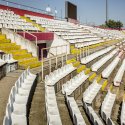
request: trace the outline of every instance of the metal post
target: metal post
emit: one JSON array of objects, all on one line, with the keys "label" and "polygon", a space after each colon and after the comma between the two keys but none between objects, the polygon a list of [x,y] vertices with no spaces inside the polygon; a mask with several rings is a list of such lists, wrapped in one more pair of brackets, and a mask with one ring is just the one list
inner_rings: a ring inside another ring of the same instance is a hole
[{"label": "metal post", "polygon": [[86,54],[85,54],[87,57],[87,43],[86,46]]},{"label": "metal post", "polygon": [[57,66],[58,61],[57,52],[57,46],[56,49],[56,70],[57,68],[58,64]]},{"label": "metal post", "polygon": [[66,45],[66,62],[67,60],[67,51],[68,45]]},{"label": "metal post", "polygon": [[81,50],[81,46],[80,48],[80,61],[82,57],[82,56],[81,53],[82,55]]},{"label": "metal post", "polygon": [[41,57],[42,61],[41,59],[42,65],[42,81],[44,78],[43,79],[44,76],[44,70],[43,72],[44,64],[43,53],[43,49],[42,49],[41,53],[42,59]]},{"label": "metal post", "polygon": [[[49,62],[49,70],[51,74],[51,57],[50,57]],[[50,56],[50,53],[49,55]]]},{"label": "metal post", "polygon": [[64,64],[63,62],[63,54],[61,58],[62,58],[62,68]]},{"label": "metal post", "polygon": [[62,68],[64,64],[63,63],[63,45],[61,51],[62,49],[62,58],[61,56],[62,60]]}]

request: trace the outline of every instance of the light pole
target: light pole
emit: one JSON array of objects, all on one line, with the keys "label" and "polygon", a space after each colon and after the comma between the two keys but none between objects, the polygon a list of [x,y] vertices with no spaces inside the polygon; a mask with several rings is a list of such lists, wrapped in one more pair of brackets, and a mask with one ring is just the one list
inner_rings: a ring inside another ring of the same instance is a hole
[{"label": "light pole", "polygon": [[55,18],[56,20],[57,11],[56,6],[55,9]]},{"label": "light pole", "polygon": [[106,25],[108,21],[108,0],[106,0]]}]

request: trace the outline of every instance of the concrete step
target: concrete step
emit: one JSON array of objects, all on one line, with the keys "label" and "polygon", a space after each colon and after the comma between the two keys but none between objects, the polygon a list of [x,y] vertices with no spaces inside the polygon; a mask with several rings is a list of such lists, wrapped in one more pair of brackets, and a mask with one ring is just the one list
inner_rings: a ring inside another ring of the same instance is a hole
[{"label": "concrete step", "polygon": [[62,123],[62,125],[73,125],[69,112],[66,104],[64,96],[61,94],[57,94],[57,103],[60,115]]}]

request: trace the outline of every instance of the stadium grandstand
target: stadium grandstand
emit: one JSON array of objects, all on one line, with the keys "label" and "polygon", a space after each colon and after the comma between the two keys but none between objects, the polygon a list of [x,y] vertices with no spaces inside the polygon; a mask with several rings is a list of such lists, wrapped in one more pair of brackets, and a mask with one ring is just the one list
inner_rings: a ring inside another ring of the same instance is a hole
[{"label": "stadium grandstand", "polygon": [[[101,28],[98,26],[91,26],[86,24],[82,24],[77,18],[78,16],[77,5],[68,1],[65,1],[65,19],[56,17],[57,11],[55,9],[55,15],[51,13],[51,8],[48,6],[45,11],[25,5],[4,0],[0,0],[0,5],[0,125],[125,125],[125,50],[125,30],[112,29],[106,28]],[[23,7],[27,7],[29,9],[24,9]],[[12,3],[15,6],[11,6]]]}]

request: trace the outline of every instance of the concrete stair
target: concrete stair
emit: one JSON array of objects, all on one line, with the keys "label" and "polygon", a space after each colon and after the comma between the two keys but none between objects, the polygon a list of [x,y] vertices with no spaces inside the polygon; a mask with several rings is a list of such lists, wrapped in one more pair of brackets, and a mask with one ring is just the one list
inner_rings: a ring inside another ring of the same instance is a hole
[{"label": "concrete stair", "polygon": [[30,111],[29,120],[29,124],[32,125],[47,125],[46,113],[45,106],[45,91],[44,84],[41,82],[37,84],[33,98]]},{"label": "concrete stair", "polygon": [[57,103],[60,115],[62,123],[62,125],[73,125],[73,123],[68,110],[65,100],[64,95],[60,94],[62,93],[60,92],[56,94],[57,98]]},{"label": "concrete stair", "polygon": [[14,59],[17,60],[18,60],[19,67],[22,69],[25,69],[30,66],[30,68],[34,68],[40,66],[41,66],[41,62],[39,62],[37,57],[33,57],[31,53],[30,53],[26,50],[25,49],[21,49],[21,46],[16,44],[17,43],[11,43],[11,40],[7,39],[6,36],[0,33],[0,50],[4,51],[5,53],[12,54]]}]

